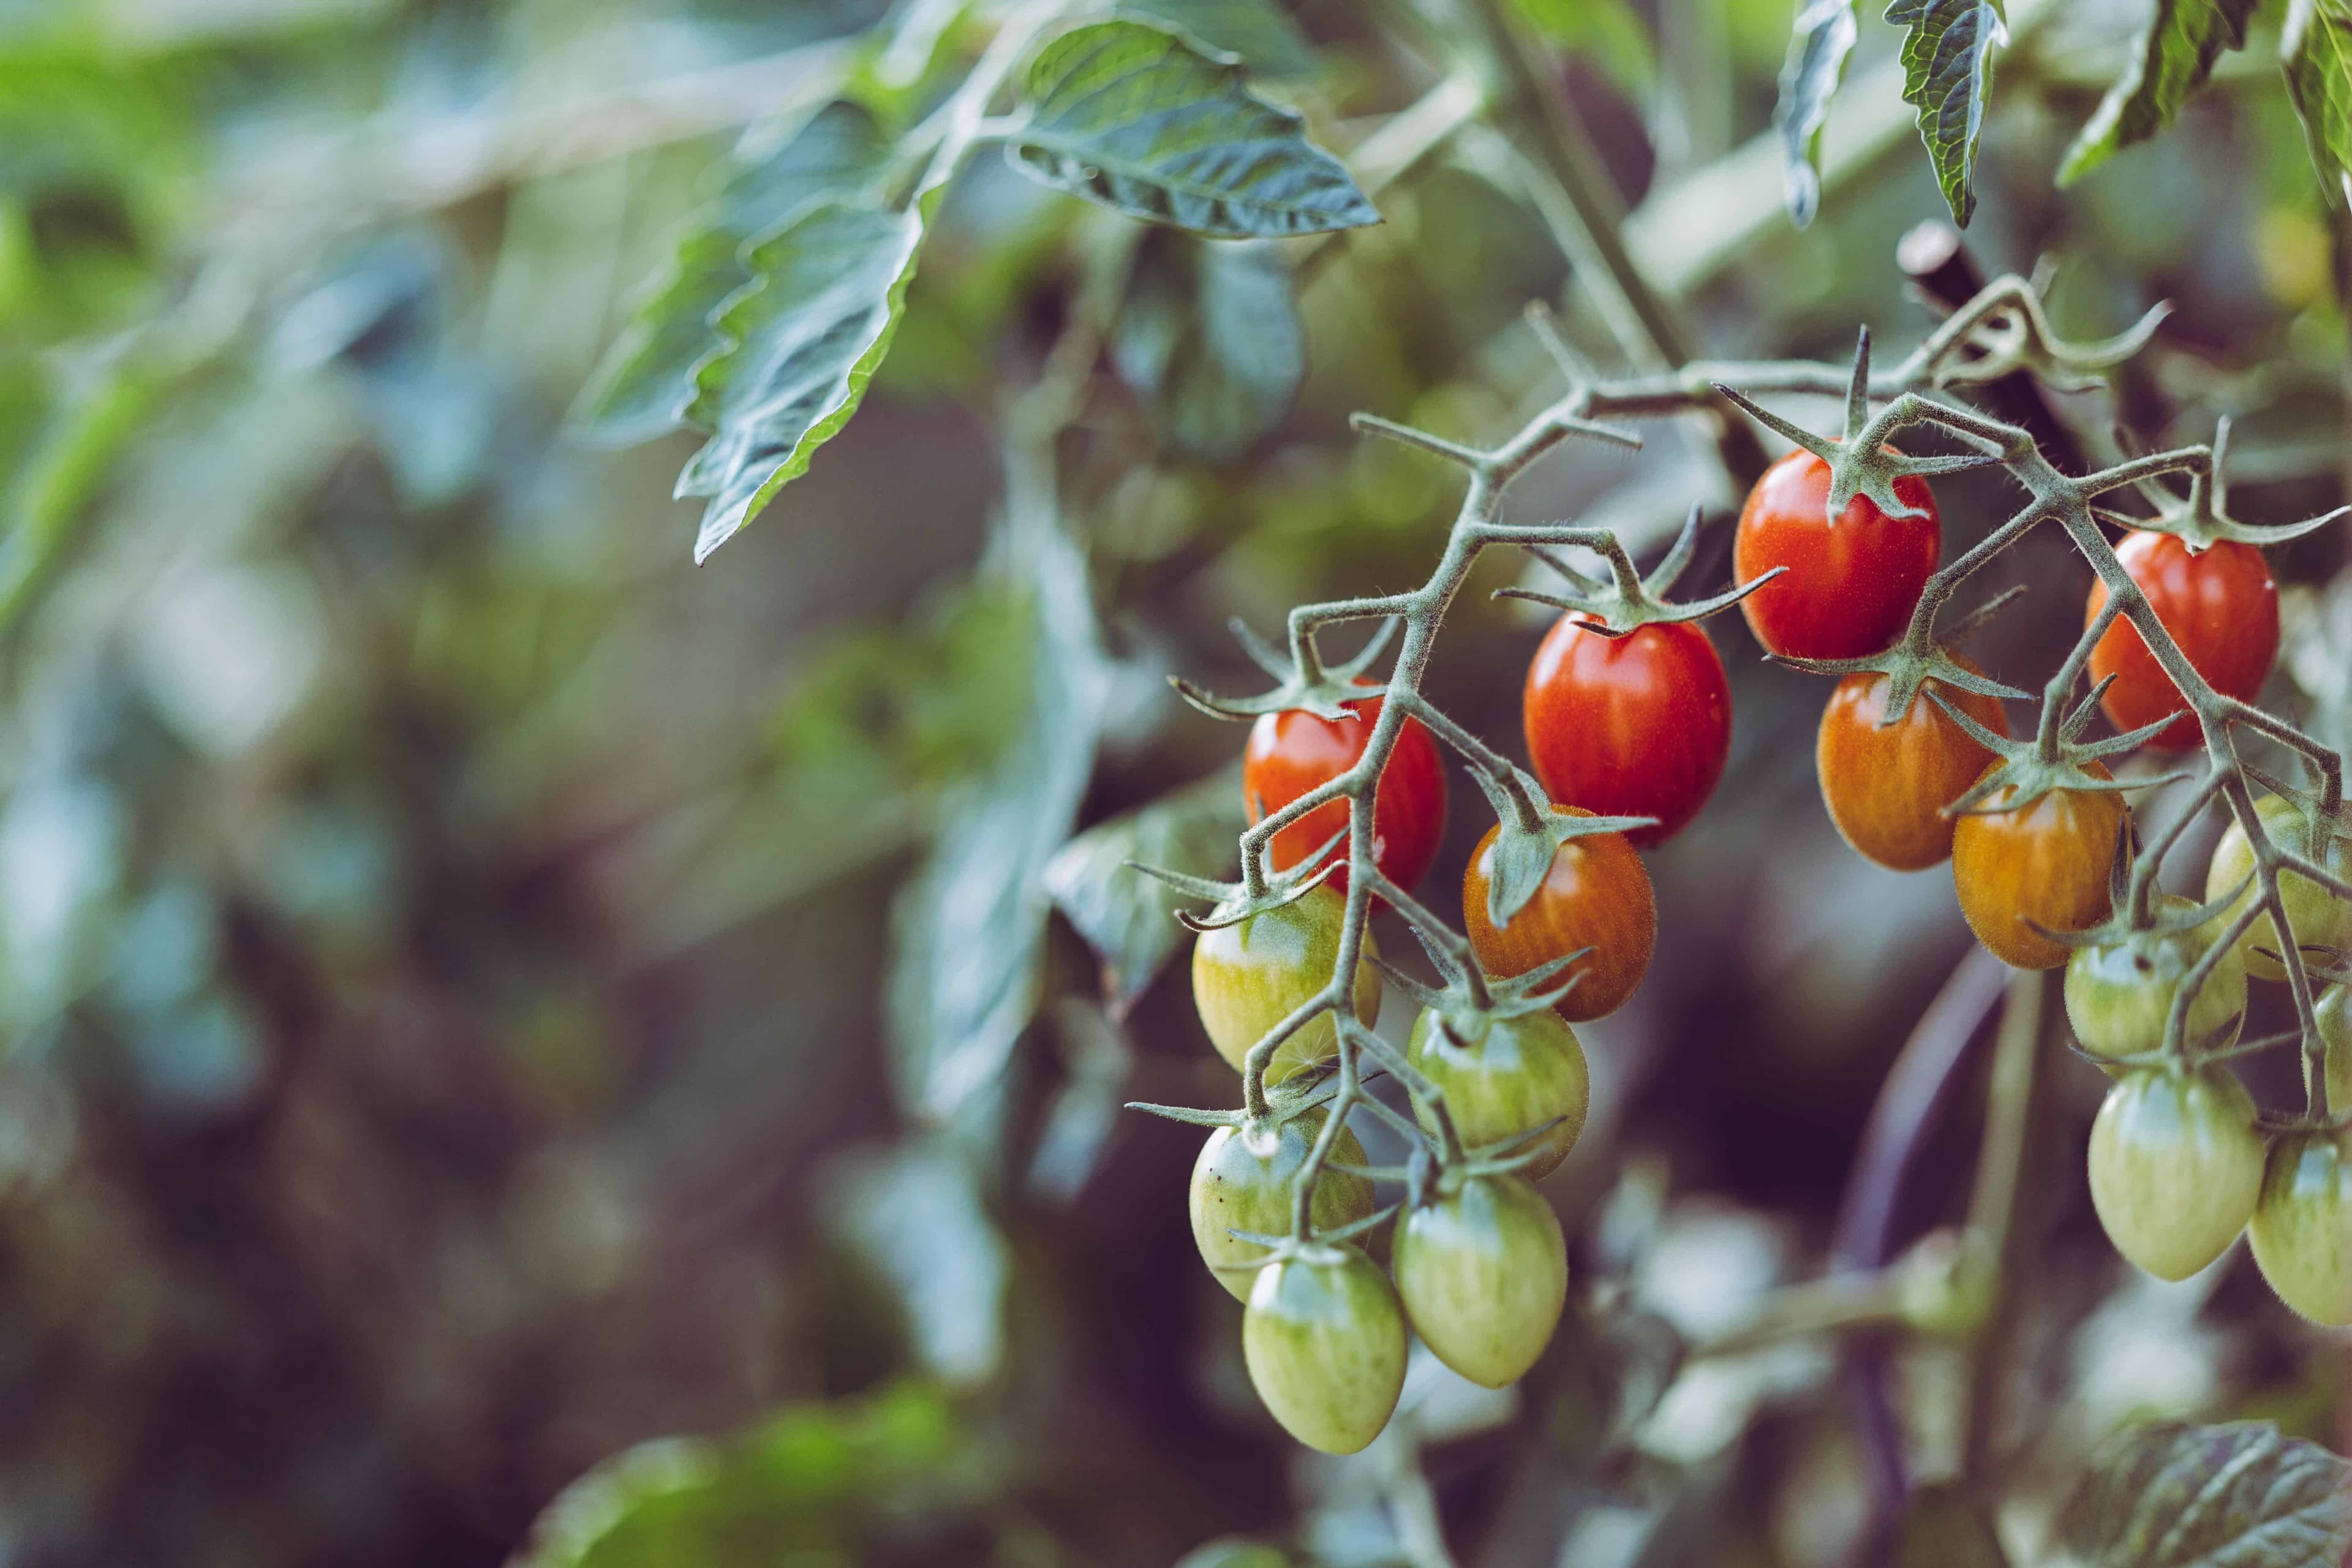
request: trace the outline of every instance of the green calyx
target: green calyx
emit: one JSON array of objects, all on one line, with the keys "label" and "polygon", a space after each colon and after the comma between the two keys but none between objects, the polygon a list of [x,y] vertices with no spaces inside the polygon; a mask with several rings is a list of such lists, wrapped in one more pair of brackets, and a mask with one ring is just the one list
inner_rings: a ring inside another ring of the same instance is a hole
[{"label": "green calyx", "polygon": [[1170,682],[1188,703],[1214,718],[1244,721],[1269,712],[1302,710],[1331,721],[1347,716],[1347,703],[1382,695],[1381,689],[1361,684],[1358,679],[1381,656],[1398,624],[1394,618],[1383,618],[1378,631],[1353,658],[1334,666],[1323,662],[1311,634],[1297,638],[1294,656],[1286,656],[1265,642],[1246,623],[1236,618],[1228,625],[1250,659],[1278,683],[1273,690],[1250,698],[1220,697],[1181,677],[1171,676]]},{"label": "green calyx", "polygon": [[[1942,811],[1948,816],[2020,810],[2055,790],[2094,793],[2138,790],[2190,777],[2190,773],[2179,772],[2151,778],[2117,779],[2107,773],[2101,760],[2135,749],[2169,725],[2174,715],[2121,735],[2086,743],[2078,739],[2097,711],[2100,700],[2115,677],[2099,682],[2061,722],[2028,738],[2013,739],[1990,731],[1930,689],[1923,694],[1975,741],[2001,760]],[[1999,805],[1986,806],[1984,802],[2004,795]]]},{"label": "green calyx", "polygon": [[1912,704],[1931,680],[1947,688],[2000,699],[2030,700],[2032,694],[1999,681],[1960,662],[1949,650],[1951,644],[1987,623],[1998,611],[2027,590],[2020,584],[1973,610],[1937,637],[1927,637],[1923,623],[1918,642],[1908,637],[1880,653],[1847,659],[1819,659],[1768,652],[1767,659],[1808,673],[1841,678],[1853,674],[1882,674],[1890,682],[1880,728],[1894,726],[1907,716]]},{"label": "green calyx", "polygon": [[1512,586],[1497,590],[1495,596],[1532,602],[1579,616],[1581,627],[1606,637],[1621,637],[1645,625],[1689,624],[1727,609],[1788,570],[1784,565],[1711,597],[1677,605],[1665,598],[1693,559],[1703,509],[1695,502],[1673,546],[1646,578],[1638,574],[1630,555],[1612,533],[1596,549],[1608,560],[1612,580],[1605,584],[1578,570],[1549,547],[1531,545],[1526,551],[1573,585],[1571,595],[1552,595]]},{"label": "green calyx", "polygon": [[[2135,487],[2154,509],[2151,517],[2130,516],[2095,507],[2095,515],[2114,525],[2139,531],[2166,533],[2180,539],[2193,555],[2225,542],[2261,547],[2292,541],[2351,513],[2352,508],[2340,508],[2323,515],[2289,524],[2254,525],[2239,522],[2228,510],[2224,468],[2231,429],[2231,419],[2225,415],[2219,419],[2206,469],[2191,470],[2187,496],[2182,497],[2152,477],[2135,479]],[[2130,448],[2127,437],[2120,443]]]},{"label": "green calyx", "polygon": [[1180,910],[1174,918],[1196,933],[1231,926],[1251,918],[1294,903],[1347,864],[1346,858],[1332,855],[1349,834],[1343,827],[1302,861],[1286,870],[1265,872],[1263,891],[1253,894],[1246,881],[1227,882],[1199,877],[1132,860],[1123,862],[1126,867],[1151,877],[1190,897],[1209,900],[1212,906],[1205,915]]}]

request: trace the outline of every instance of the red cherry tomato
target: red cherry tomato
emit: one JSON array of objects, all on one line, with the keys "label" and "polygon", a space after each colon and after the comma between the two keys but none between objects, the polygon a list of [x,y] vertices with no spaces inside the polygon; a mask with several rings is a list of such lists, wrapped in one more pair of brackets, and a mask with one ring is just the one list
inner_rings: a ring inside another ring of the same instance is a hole
[{"label": "red cherry tomato", "polygon": [[[2281,631],[2275,583],[2259,549],[2226,540],[2195,554],[2175,535],[2133,530],[2116,546],[2117,556],[2196,671],[2221,694],[2250,701],[2257,696],[2279,648]],[[2177,689],[2130,622],[2119,618],[2102,637],[2088,664],[2094,680],[2117,676],[2103,699],[2103,709],[2119,731],[2136,729],[2177,711],[2183,715],[2147,743],[2166,751],[2190,750],[2201,744],[2201,730]],[[2084,625],[2096,616],[2108,599],[2105,584],[2095,583],[2089,593]]]},{"label": "red cherry tomato", "polygon": [[[1253,725],[1245,750],[1244,788],[1253,823],[1349,769],[1362,754],[1383,702],[1373,697],[1349,702],[1349,716],[1332,721],[1298,709],[1261,715]],[[1410,889],[1430,870],[1442,837],[1446,811],[1446,784],[1435,743],[1419,721],[1408,717],[1375,788],[1373,817],[1375,863],[1382,875],[1401,887]],[[1273,865],[1282,870],[1300,863],[1349,825],[1349,803],[1340,799],[1320,805],[1274,835]],[[1331,876],[1329,886],[1345,889],[1345,868]]]},{"label": "red cherry tomato", "polygon": [[1553,801],[1580,806],[1598,816],[1655,816],[1659,826],[1626,835],[1635,846],[1651,847],[1682,829],[1701,808],[1720,779],[1729,749],[1732,703],[1725,667],[1707,634],[1696,624],[1649,624],[1614,639],[1591,629],[1585,618],[1569,615],[1554,624],[1529,665],[1523,701],[1524,733],[1534,770]]},{"label": "red cherry tomato", "polygon": [[1801,447],[1777,462],[1757,481],[1744,507],[1735,536],[1734,575],[1743,584],[1780,565],[1790,570],[1741,601],[1742,612],[1758,639],[1771,652],[1822,659],[1856,658],[1882,651],[1904,630],[1941,554],[1940,521],[1932,494],[1923,479],[1908,475],[1895,481],[1895,495],[1926,516],[1891,517],[1864,496],[1853,497],[1833,525],[1825,514],[1832,476],[1828,463]]}]

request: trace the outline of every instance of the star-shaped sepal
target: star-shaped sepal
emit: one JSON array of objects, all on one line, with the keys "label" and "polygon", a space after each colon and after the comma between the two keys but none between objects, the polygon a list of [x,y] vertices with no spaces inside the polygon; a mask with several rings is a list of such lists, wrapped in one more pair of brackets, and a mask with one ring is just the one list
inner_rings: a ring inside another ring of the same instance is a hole
[{"label": "star-shaped sepal", "polygon": [[[2225,467],[2231,434],[2231,419],[2221,416],[2211,446],[2209,471],[2191,470],[2185,498],[2154,477],[2137,477],[2131,481],[2153,509],[2153,516],[2134,516],[2102,508],[2093,508],[2101,520],[2122,528],[2170,534],[2179,539],[2192,554],[2200,554],[2223,541],[2259,547],[2287,542],[2352,513],[2352,507],[2341,507],[2324,514],[2292,523],[2269,525],[2239,522],[2229,511]],[[2136,444],[2119,428],[2117,441],[2130,454]]]},{"label": "star-shaped sepal", "polygon": [[2193,777],[2193,769],[2150,777],[2116,778],[2104,767],[2103,759],[2137,749],[2171,723],[2179,715],[2171,713],[2148,725],[2096,742],[2084,742],[2078,739],[2097,711],[2100,700],[2116,677],[2111,675],[2096,684],[2058,726],[2045,752],[2039,736],[2013,739],[1988,729],[1931,689],[1923,689],[1925,697],[2000,761],[1941,813],[1946,816],[2000,814],[2021,809],[2057,789],[2084,793],[2109,793],[2145,789]]},{"label": "star-shaped sepal", "polygon": [[1881,653],[1847,659],[1819,659],[1768,652],[1767,659],[1805,672],[1838,678],[1859,673],[1885,675],[1889,685],[1880,728],[1900,723],[1929,680],[1946,688],[2001,699],[2030,701],[2032,694],[1999,681],[1961,660],[1949,650],[1949,645],[1985,624],[1998,611],[2027,590],[2022,584],[2010,588],[1956,622],[1920,650],[1906,638]]},{"label": "star-shaped sepal", "polygon": [[1286,656],[1268,645],[1246,623],[1235,618],[1228,626],[1252,661],[1279,683],[1274,690],[1249,698],[1226,698],[1210,692],[1181,677],[1171,677],[1171,683],[1185,700],[1212,717],[1243,721],[1268,712],[1302,710],[1333,721],[1348,716],[1347,703],[1380,694],[1359,679],[1381,655],[1398,622],[1387,619],[1355,657],[1334,666],[1322,662],[1311,636],[1304,641],[1299,658]]},{"label": "star-shaped sepal", "polygon": [[1347,864],[1347,857],[1332,853],[1347,839],[1349,830],[1342,827],[1308,857],[1286,870],[1266,872],[1262,891],[1253,895],[1246,881],[1227,882],[1196,876],[1133,860],[1123,862],[1127,868],[1150,876],[1186,896],[1209,901],[1211,908],[1204,915],[1179,910],[1174,918],[1196,933],[1225,927],[1295,902]]},{"label": "star-shaped sepal", "polygon": [[1677,604],[1665,597],[1692,561],[1703,510],[1695,502],[1672,548],[1645,579],[1612,532],[1593,547],[1609,563],[1612,580],[1604,584],[1578,570],[1549,546],[1528,545],[1523,548],[1573,585],[1571,594],[1555,595],[1517,587],[1498,589],[1494,596],[1533,602],[1579,616],[1580,627],[1605,637],[1621,637],[1645,625],[1692,623],[1730,607],[1789,569],[1782,565],[1712,597]]}]

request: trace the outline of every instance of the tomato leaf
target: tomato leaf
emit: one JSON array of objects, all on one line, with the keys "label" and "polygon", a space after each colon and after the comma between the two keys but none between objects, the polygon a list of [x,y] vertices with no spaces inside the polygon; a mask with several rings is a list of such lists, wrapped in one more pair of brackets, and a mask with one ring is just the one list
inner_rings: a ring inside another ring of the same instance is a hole
[{"label": "tomato leaf", "polygon": [[695,396],[696,366],[721,345],[712,322],[722,303],[754,279],[742,249],[756,237],[785,226],[819,200],[854,196],[882,165],[889,146],[866,109],[837,100],[817,110],[786,136],[747,141],[736,150],[719,195],[687,224],[671,258],[593,375],[572,414],[575,431],[593,441],[626,446],[677,429]]},{"label": "tomato leaf", "polygon": [[1854,0],[1808,0],[1795,18],[1789,50],[1780,79],[1780,98],[1774,117],[1784,148],[1785,204],[1797,227],[1808,227],[1818,209],[1821,189],[1818,157],[1821,132],[1859,32]]},{"label": "tomato leaf", "polygon": [[1309,76],[1317,67],[1312,48],[1296,24],[1273,0],[1128,0],[1119,9],[1183,32],[1209,49],[1240,56],[1254,74],[1269,79]]},{"label": "tomato leaf", "polygon": [[1904,98],[1916,109],[1920,134],[1955,221],[1965,228],[1974,209],[1973,174],[1995,50],[2006,42],[2006,28],[2000,7],[1990,0],[1892,0],[1885,14],[1887,20],[1907,28],[1901,53],[1905,74]]},{"label": "tomato leaf", "polygon": [[1202,877],[1218,876],[1234,862],[1236,837],[1245,825],[1239,779],[1229,767],[1084,832],[1061,847],[1044,868],[1043,883],[1052,900],[1102,961],[1105,996],[1114,1017],[1125,1016],[1190,936],[1173,917],[1190,900],[1165,883],[1135,870],[1127,863],[1136,861]]},{"label": "tomato leaf", "polygon": [[2221,52],[2244,47],[2248,23],[2259,0],[2157,0],[2156,10],[2125,75],[2116,82],[2070,148],[2056,175],[2058,184],[2067,186],[2102,163],[2117,149],[2147,139],[2170,124],[2189,95],[2207,79]]},{"label": "tomato leaf", "polygon": [[2136,1428],[2112,1443],[2067,1503],[2057,1526],[2060,1544],[2090,1568],[2273,1568],[2339,1563],[2352,1548],[2352,1466],[2317,1445],[2284,1437],[2269,1423],[2200,1426],[2169,1421]]},{"label": "tomato leaf", "polygon": [[1338,159],[1305,140],[1300,116],[1250,94],[1239,62],[1205,54],[1178,34],[1140,21],[1113,20],[1073,28],[1041,50],[1027,74],[1024,112],[1006,146],[1013,165],[1045,184],[1137,217],[1223,238],[1271,237],[1339,229],[1377,222],[1379,215]]},{"label": "tomato leaf", "polygon": [[1281,423],[1306,373],[1306,343],[1293,295],[1289,268],[1272,243],[1212,244],[1169,233],[1151,237],[1139,255],[1111,344],[1113,361],[1125,381],[1144,399],[1165,439],[1211,464],[1232,462]]},{"label": "tomato leaf", "polygon": [[2331,205],[2340,207],[2352,202],[2352,0],[2294,0],[2282,38],[2282,55],[2288,90],[2301,118],[2310,153]]}]

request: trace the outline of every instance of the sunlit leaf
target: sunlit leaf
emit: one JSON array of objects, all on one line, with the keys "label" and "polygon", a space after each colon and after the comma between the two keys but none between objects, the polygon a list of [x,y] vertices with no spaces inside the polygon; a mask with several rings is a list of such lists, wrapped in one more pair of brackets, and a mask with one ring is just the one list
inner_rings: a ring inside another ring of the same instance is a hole
[{"label": "sunlit leaf", "polygon": [[2206,80],[2221,51],[2244,47],[2247,26],[2259,0],[2156,0],[2155,13],[2137,44],[2126,74],[2116,81],[2069,150],[2056,177],[2061,185],[2069,184],[2105,162],[2117,149],[2151,137],[2170,124],[2189,95]]},{"label": "sunlit leaf", "polygon": [[1045,868],[1044,885],[1055,904],[1102,960],[1105,995],[1115,1016],[1129,1010],[1190,936],[1172,916],[1187,901],[1165,884],[1129,868],[1133,860],[1204,878],[1223,875],[1234,865],[1236,836],[1245,825],[1239,779],[1227,768],[1138,809],[1099,824],[1065,844]]},{"label": "sunlit leaf", "polygon": [[1045,183],[1142,219],[1228,238],[1299,235],[1377,222],[1378,214],[1337,158],[1307,142],[1299,115],[1251,95],[1239,63],[1205,55],[1181,37],[1145,22],[1113,20],[1074,28],[1041,50],[1027,75],[1024,117],[1006,145],[1013,164]]},{"label": "sunlit leaf", "polygon": [[1818,157],[1820,135],[1859,30],[1853,0],[1809,0],[1795,18],[1789,51],[1780,80],[1780,100],[1774,116],[1783,144],[1787,208],[1798,227],[1808,226],[1817,212],[1821,189]]},{"label": "sunlit leaf", "polygon": [[1144,398],[1163,435],[1180,448],[1213,464],[1234,460],[1278,425],[1287,411],[1306,372],[1306,345],[1285,258],[1271,243],[1209,243],[1169,234],[1148,243],[1138,262],[1110,347],[1121,376]]},{"label": "sunlit leaf", "polygon": [[688,224],[669,265],[603,363],[574,413],[577,428],[592,439],[621,445],[645,440],[679,426],[695,395],[695,368],[719,345],[711,320],[721,305],[754,276],[741,251],[757,237],[787,225],[820,199],[854,197],[880,165],[889,147],[869,113],[856,105],[837,101],[825,106],[786,136],[763,135],[737,149],[721,195]]},{"label": "sunlit leaf", "polygon": [[2294,0],[2281,43],[2287,87],[2302,121],[2307,143],[2330,203],[2340,207],[2352,202],[2352,0]]},{"label": "sunlit leaf", "polygon": [[1938,183],[1956,222],[1965,227],[1973,213],[1975,161],[1990,89],[1993,54],[2007,39],[2000,8],[1990,0],[1891,0],[1885,19],[1907,29],[1900,53],[1905,71],[1904,98],[1916,109],[1919,129]]},{"label": "sunlit leaf", "polygon": [[2067,1503],[2059,1523],[2059,1543],[2088,1568],[2314,1568],[2338,1563],[2352,1549],[2352,1466],[2316,1444],[2283,1437],[2269,1423],[2198,1426],[2167,1421],[2137,1428],[2112,1443]]}]

